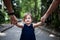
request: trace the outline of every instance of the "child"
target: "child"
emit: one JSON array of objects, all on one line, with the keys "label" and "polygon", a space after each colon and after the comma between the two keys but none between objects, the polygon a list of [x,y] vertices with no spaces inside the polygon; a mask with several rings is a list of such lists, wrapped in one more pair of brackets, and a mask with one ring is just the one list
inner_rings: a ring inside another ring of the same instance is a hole
[{"label": "child", "polygon": [[15,16],[14,15],[10,15],[11,20],[13,24],[21,28],[22,28],[22,32],[20,40],[36,40],[34,30],[34,28],[39,26],[43,23],[41,22],[33,23],[32,25],[32,17],[30,13],[26,13],[24,16],[23,22],[25,23],[23,24],[19,23],[21,24],[17,23],[17,20]]}]

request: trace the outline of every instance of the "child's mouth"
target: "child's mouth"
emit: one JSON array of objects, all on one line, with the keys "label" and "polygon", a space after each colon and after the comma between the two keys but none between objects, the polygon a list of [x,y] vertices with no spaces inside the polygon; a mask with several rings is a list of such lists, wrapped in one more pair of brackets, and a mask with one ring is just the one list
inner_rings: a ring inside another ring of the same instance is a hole
[{"label": "child's mouth", "polygon": [[29,22],[28,20],[27,22]]}]

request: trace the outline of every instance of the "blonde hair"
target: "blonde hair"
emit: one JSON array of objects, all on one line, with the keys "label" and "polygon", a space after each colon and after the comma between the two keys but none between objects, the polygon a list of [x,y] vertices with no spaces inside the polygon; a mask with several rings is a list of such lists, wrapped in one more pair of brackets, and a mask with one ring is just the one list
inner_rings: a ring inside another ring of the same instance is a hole
[{"label": "blonde hair", "polygon": [[30,15],[32,19],[32,16],[31,13],[28,12],[24,14],[23,21],[25,21],[25,18],[28,16],[26,15]]}]

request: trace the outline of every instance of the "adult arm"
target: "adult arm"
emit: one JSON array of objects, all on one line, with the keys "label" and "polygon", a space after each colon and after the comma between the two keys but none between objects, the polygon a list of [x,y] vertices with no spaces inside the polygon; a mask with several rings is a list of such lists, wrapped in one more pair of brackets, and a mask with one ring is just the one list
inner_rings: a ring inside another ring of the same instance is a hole
[{"label": "adult arm", "polygon": [[[12,7],[11,0],[3,0],[4,3],[7,9],[9,14],[15,13],[14,12],[14,11]],[[15,15],[10,15],[10,20],[12,24],[17,25],[17,26],[22,28],[23,25],[22,24],[18,24],[18,23],[17,19]]]},{"label": "adult arm", "polygon": [[17,26],[18,27],[23,28],[24,25],[22,23],[18,23],[18,21],[15,15],[10,15],[10,19],[12,23],[13,24]]},{"label": "adult arm", "polygon": [[41,18],[41,22],[45,22],[45,21],[50,14],[58,7],[60,0],[53,0],[53,1],[50,6],[46,12]]},{"label": "adult arm", "polygon": [[14,12],[13,8],[12,7],[11,0],[3,0],[4,3],[8,11],[8,13],[10,13]]}]

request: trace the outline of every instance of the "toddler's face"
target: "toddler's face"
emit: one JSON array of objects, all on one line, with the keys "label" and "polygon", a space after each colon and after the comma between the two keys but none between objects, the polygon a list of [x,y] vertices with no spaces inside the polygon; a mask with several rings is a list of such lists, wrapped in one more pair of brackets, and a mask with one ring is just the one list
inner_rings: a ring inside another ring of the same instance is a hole
[{"label": "toddler's face", "polygon": [[30,15],[27,15],[25,19],[25,23],[28,24],[30,24],[32,21],[32,19]]}]

